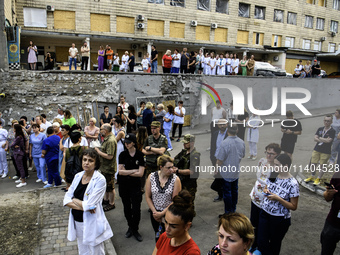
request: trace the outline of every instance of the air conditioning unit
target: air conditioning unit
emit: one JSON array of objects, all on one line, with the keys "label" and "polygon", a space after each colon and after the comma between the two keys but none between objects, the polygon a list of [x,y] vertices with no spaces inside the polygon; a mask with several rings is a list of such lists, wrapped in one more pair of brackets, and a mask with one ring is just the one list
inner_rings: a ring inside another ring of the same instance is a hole
[{"label": "air conditioning unit", "polygon": [[330,33],[332,37],[335,37],[336,35],[336,33],[331,31]]},{"label": "air conditioning unit", "polygon": [[140,29],[144,29],[145,25],[142,23],[137,23],[137,28]]},{"label": "air conditioning unit", "polygon": [[211,26],[212,29],[217,29],[218,26],[217,23],[212,23]]},{"label": "air conditioning unit", "polygon": [[197,21],[193,20],[190,22],[190,24],[192,27],[196,27],[197,25]]},{"label": "air conditioning unit", "polygon": [[53,12],[55,10],[54,6],[50,5],[47,5],[46,8],[47,11],[52,11]]},{"label": "air conditioning unit", "polygon": [[273,61],[277,61],[275,62],[279,61],[279,56],[274,56],[273,59]]},{"label": "air conditioning unit", "polygon": [[136,50],[139,49],[139,44],[131,44],[131,48],[132,50]]},{"label": "air conditioning unit", "polygon": [[137,20],[139,21],[143,21],[144,20],[144,16],[142,15],[137,15]]},{"label": "air conditioning unit", "polygon": [[321,41],[325,41],[326,39],[326,37],[321,37],[320,39]]}]

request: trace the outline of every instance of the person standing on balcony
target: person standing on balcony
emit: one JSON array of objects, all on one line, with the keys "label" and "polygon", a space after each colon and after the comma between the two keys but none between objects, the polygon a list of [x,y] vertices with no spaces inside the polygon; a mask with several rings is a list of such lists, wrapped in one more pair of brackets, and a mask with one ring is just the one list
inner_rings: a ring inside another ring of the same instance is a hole
[{"label": "person standing on balcony", "polygon": [[77,61],[78,49],[76,48],[74,43],[72,43],[72,47],[69,48],[69,70],[71,70],[72,66],[72,62],[74,65],[76,71],[77,69]]}]

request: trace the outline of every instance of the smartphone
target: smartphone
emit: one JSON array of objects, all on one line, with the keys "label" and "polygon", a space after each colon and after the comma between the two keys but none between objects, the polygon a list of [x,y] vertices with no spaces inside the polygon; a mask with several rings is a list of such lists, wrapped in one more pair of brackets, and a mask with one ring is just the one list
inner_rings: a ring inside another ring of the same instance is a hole
[{"label": "smartphone", "polygon": [[332,185],[330,183],[326,182],[324,182],[325,186],[330,189],[334,189]]},{"label": "smartphone", "polygon": [[269,193],[261,192],[264,194],[262,195],[268,196],[271,194]]},{"label": "smartphone", "polygon": [[33,123],[34,121],[34,116],[32,119]]}]

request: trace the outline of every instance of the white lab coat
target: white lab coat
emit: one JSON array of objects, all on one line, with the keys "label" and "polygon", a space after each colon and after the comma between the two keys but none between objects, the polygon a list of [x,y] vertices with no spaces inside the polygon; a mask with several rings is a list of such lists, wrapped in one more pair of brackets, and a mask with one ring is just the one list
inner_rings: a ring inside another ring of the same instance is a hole
[{"label": "white lab coat", "polygon": [[[225,66],[226,60],[224,57],[223,59],[219,58],[217,61],[217,75],[225,75]],[[220,66],[221,64],[221,68]]]},{"label": "white lab coat", "polygon": [[207,73],[211,75],[216,75],[216,65],[215,65],[217,61],[216,58],[210,58],[209,62],[210,64],[209,68],[210,72],[211,73]]},{"label": "white lab coat", "polygon": [[239,59],[232,59],[231,66],[235,69],[231,72],[233,72],[237,75],[238,74],[239,64]]},{"label": "white lab coat", "polygon": [[231,58],[228,58],[226,62],[227,69],[229,74],[231,74],[232,70],[231,72]]},{"label": "white lab coat", "polygon": [[128,68],[129,55],[125,55],[125,53],[122,57],[122,63],[120,67],[120,70],[124,70],[122,71],[127,72]]},{"label": "white lab coat", "polygon": [[205,57],[204,60],[204,69],[203,71],[205,75],[206,75],[210,74],[210,70],[209,72],[210,66],[208,65],[210,61],[210,57]]},{"label": "white lab coat", "polygon": [[[84,244],[92,246],[95,246],[112,237],[113,233],[109,224],[105,216],[102,205],[102,201],[106,190],[106,182],[105,178],[102,174],[95,170],[94,173],[87,187],[82,204],[84,209],[83,218],[84,233],[83,240]],[[72,201],[73,195],[74,197],[74,192],[82,178],[85,172],[85,170],[75,175],[74,179],[68,191],[65,195],[63,203],[64,206]],[[68,228],[68,233],[67,237],[70,242],[76,240],[76,235],[75,222],[72,214],[70,210]],[[93,215],[89,212],[89,208],[96,205],[96,211]]]}]

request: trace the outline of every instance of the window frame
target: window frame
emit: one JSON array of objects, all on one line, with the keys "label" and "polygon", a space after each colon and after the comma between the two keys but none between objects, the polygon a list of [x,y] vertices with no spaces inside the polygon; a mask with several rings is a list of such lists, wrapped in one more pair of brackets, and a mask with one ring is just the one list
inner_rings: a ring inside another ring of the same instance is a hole
[{"label": "window frame", "polygon": [[[313,28],[314,18],[314,17],[309,15],[305,15],[305,23],[304,27],[307,28],[311,28],[312,29]],[[311,26],[307,26],[309,22],[310,23],[311,23]],[[308,20],[309,18],[310,20]],[[311,20],[311,22],[309,21]]]},{"label": "window frame", "polygon": [[[325,19],[317,17],[316,24],[316,30],[324,31]],[[318,27],[319,21],[323,21],[322,24],[322,29],[319,29]]]},{"label": "window frame", "polygon": [[[338,21],[331,20],[330,27],[330,32],[338,33]],[[333,26],[335,26],[331,24],[336,24],[336,28],[337,29],[333,30]]]},{"label": "window frame", "polygon": [[[276,9],[274,9],[274,13],[273,22],[284,23],[284,10]],[[282,21],[276,21],[275,18],[275,13],[277,12],[281,12],[282,14]]]},{"label": "window frame", "polygon": [[[285,45],[285,47],[294,48],[295,42],[295,37],[292,37],[286,36]],[[287,39],[291,39],[289,41],[289,46],[287,46]]]},{"label": "window frame", "polygon": [[[250,18],[250,11],[251,5],[246,3],[239,2],[238,15],[238,17],[249,18]],[[240,9],[241,5],[249,7],[248,8],[247,15],[249,16],[241,16],[240,13]]]},{"label": "window frame", "polygon": [[[336,50],[336,44],[334,43],[329,43],[328,46],[328,52],[330,53],[334,53]],[[330,51],[330,50],[332,46],[334,46],[334,50],[332,51]]]},{"label": "window frame", "polygon": [[[315,40],[313,44],[313,50],[320,51],[321,51],[322,47],[322,41]],[[315,48],[316,44],[318,46],[316,50]]]},{"label": "window frame", "polygon": [[[302,45],[302,49],[309,50],[311,50],[311,39],[303,39]],[[309,48],[306,47],[306,43],[308,42],[309,44]]]},{"label": "window frame", "polygon": [[[262,6],[259,6],[255,5],[254,12],[254,18],[257,19],[261,20],[265,20],[266,14],[265,15],[266,11],[266,7]],[[256,17],[256,13],[257,9],[261,9],[263,12],[263,18],[258,18]]]},{"label": "window frame", "polygon": [[[216,0],[216,7],[215,11],[216,13],[220,13],[229,15],[229,0]],[[217,11],[218,6],[217,3],[219,1],[223,1],[227,2],[227,7],[226,12],[221,12]]]}]

